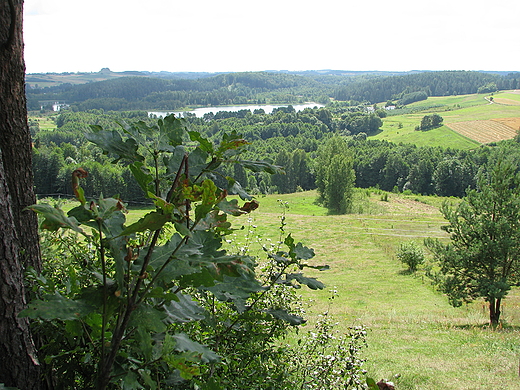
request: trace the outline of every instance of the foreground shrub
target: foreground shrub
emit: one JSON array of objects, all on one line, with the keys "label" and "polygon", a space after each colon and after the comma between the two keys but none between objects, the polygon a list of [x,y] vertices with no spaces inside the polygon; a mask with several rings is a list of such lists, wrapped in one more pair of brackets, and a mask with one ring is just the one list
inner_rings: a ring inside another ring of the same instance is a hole
[{"label": "foreground shrub", "polygon": [[[324,372],[314,379],[302,366],[291,366],[291,356],[299,355],[300,348],[279,347],[279,343],[287,334],[305,323],[296,288],[322,289],[324,285],[316,279],[304,276],[302,270],[308,267],[323,270],[328,267],[307,265],[307,261],[314,257],[314,252],[284,233],[282,222],[279,245],[266,253],[264,265],[246,253],[232,253],[223,248],[224,238],[234,231],[227,217],[248,214],[259,206],[233,178],[225,177],[225,188],[218,187],[213,179],[219,175],[217,168],[224,163],[239,164],[254,171],[276,172],[278,168],[265,161],[254,162],[240,159],[245,142],[235,133],[224,135],[221,143],[215,146],[196,132],[188,131],[182,121],[170,116],[150,127],[142,122],[132,125],[122,125],[123,132],[106,131],[96,125],[87,138],[115,157],[126,161],[144,193],[156,207],[135,223],[126,224],[125,205],[118,197],[86,201],[80,182],[88,173],[80,168],[73,172],[73,190],[80,204],[65,214],[61,209],[48,204],[32,205],[30,209],[43,215],[42,227],[51,232],[43,235],[45,269],[41,276],[30,272],[36,297],[22,314],[34,319],[35,331],[42,343],[40,353],[48,383],[59,389],[91,388],[102,389],[168,388],[173,389],[286,389],[302,377],[306,383],[333,383],[327,359],[309,353],[306,364]],[[342,365],[346,364],[347,343],[336,344]],[[228,194],[238,194],[244,203],[240,205],[237,199],[228,200]],[[343,377],[347,371],[341,367],[332,371]]]}]

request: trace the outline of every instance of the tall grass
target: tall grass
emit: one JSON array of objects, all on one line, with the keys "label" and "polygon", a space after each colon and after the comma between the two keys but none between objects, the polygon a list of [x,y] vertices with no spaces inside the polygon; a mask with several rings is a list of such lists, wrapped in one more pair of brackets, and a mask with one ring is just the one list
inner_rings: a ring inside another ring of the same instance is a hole
[{"label": "tall grass", "polygon": [[321,312],[328,311],[339,321],[344,330],[353,325],[365,325],[369,327],[367,352],[369,374],[378,379],[390,379],[397,383],[399,389],[443,390],[448,389],[518,389],[518,369],[520,346],[517,341],[520,334],[520,293],[515,287],[506,300],[503,317],[506,325],[501,329],[493,330],[487,326],[487,309],[482,301],[458,308],[451,307],[445,297],[434,290],[421,270],[414,276],[402,272],[407,268],[396,259],[395,252],[401,242],[413,240],[421,244],[423,237],[449,238],[440,228],[445,222],[437,208],[442,199],[390,194],[386,203],[378,193],[364,191],[364,195],[358,192],[358,210],[369,212],[329,217],[325,210],[313,203],[316,194],[312,192],[286,195],[275,195],[259,198],[260,208],[249,218],[242,221],[246,229],[237,231],[234,241],[239,244],[247,232],[251,242],[251,250],[261,254],[260,245],[277,242],[279,232],[280,201],[288,205],[286,212],[286,232],[316,250],[315,264],[330,264],[331,270],[314,274],[327,285],[329,290],[337,290],[338,295],[330,306],[330,291],[302,291],[303,298],[311,303],[308,315],[311,320]]}]

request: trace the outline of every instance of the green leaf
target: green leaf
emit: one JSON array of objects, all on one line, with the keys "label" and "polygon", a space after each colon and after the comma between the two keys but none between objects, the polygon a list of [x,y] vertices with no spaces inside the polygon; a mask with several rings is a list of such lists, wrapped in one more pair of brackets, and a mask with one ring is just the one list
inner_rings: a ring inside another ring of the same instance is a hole
[{"label": "green leaf", "polygon": [[84,331],[84,329],[80,321],[72,320],[68,320],[70,321],[65,321],[65,327],[66,333],[70,336],[75,337],[82,336]]},{"label": "green leaf", "polygon": [[200,146],[200,149],[207,153],[212,154],[213,152],[213,144],[205,138],[203,138],[199,132],[195,131],[188,131],[191,140],[194,141],[198,142]]},{"label": "green leaf", "polygon": [[315,255],[314,249],[303,246],[299,241],[294,248],[294,252],[296,256],[298,259],[307,260],[313,258]]},{"label": "green leaf", "polygon": [[183,144],[183,135],[186,130],[186,125],[184,119],[176,118],[174,114],[172,114],[165,117],[162,122],[162,126],[160,123],[159,126],[160,130],[166,134],[168,138],[170,145],[175,146]]},{"label": "green leaf", "polygon": [[379,386],[377,386],[377,384],[374,379],[368,377],[367,379],[366,377],[366,383],[368,387],[369,390],[380,390]]},{"label": "green leaf", "polygon": [[114,261],[115,271],[115,277],[118,286],[124,286],[125,272],[127,268],[127,260],[124,259],[128,256],[127,242],[124,237],[117,237],[119,238],[114,238],[108,241],[109,249]]},{"label": "green leaf", "polygon": [[200,355],[201,361],[205,363],[216,363],[220,362],[220,357],[214,352],[205,346],[197,342],[193,341],[184,333],[173,334],[173,337],[176,342],[174,349],[180,352],[190,351],[188,352],[195,352]]},{"label": "green leaf", "polygon": [[209,154],[201,148],[198,147],[191,151],[188,159],[189,165],[189,172],[191,177],[198,177],[202,172],[208,168],[208,160]]},{"label": "green leaf", "polygon": [[[179,383],[179,379],[178,376],[184,380],[190,380],[194,377],[200,375],[200,369],[197,363],[201,362],[197,357],[196,353],[184,353],[178,354],[170,353],[168,354],[163,354],[163,359],[167,364],[174,372],[170,376],[171,383]],[[170,338],[172,341],[168,343],[175,343],[175,342],[172,337],[167,334],[165,338],[165,345]]]},{"label": "green leaf", "polygon": [[183,235],[184,236],[191,236],[191,232],[185,223],[174,223],[175,228],[179,234]]},{"label": "green leaf", "polygon": [[[124,224],[126,220],[126,216],[121,210],[117,210],[102,210],[102,214],[101,214],[103,230],[107,238],[113,239],[112,238],[121,236],[124,229]],[[107,204],[100,200],[101,207]]]},{"label": "green leaf", "polygon": [[240,135],[234,130],[229,134],[224,134],[222,138],[221,142],[216,152],[217,156],[222,157],[230,157],[239,154],[243,148],[241,148],[249,143],[243,139],[241,135]]},{"label": "green leaf", "polygon": [[138,382],[137,378],[138,378],[137,374],[133,371],[127,371],[123,378],[122,385],[123,390],[125,390],[144,389],[144,387]]},{"label": "green leaf", "polygon": [[92,211],[87,208],[83,205],[80,205],[68,211],[67,215],[69,216],[67,217],[74,217],[78,222],[83,223],[84,223],[93,219],[94,217]]},{"label": "green leaf", "polygon": [[149,330],[143,327],[136,327],[135,339],[138,344],[139,349],[139,353],[148,361],[152,359],[153,347],[153,342]]},{"label": "green leaf", "polygon": [[268,254],[268,257],[276,261],[278,265],[285,265],[290,262],[290,260],[287,256],[286,258],[287,253],[285,252],[278,252],[275,254],[271,254],[273,253]]},{"label": "green leaf", "polygon": [[186,150],[184,146],[180,145],[176,146],[172,155],[164,157],[163,161],[167,169],[167,175],[173,176],[177,174],[180,168],[182,162],[186,154]]},{"label": "green leaf", "polygon": [[150,374],[150,370],[146,369],[139,369],[138,371],[144,383],[149,389],[153,390],[157,389],[157,384]]},{"label": "green leaf", "polygon": [[288,313],[285,309],[274,309],[272,310],[268,310],[267,313],[271,314],[274,318],[280,319],[290,324],[291,325],[301,325],[305,323],[306,321],[305,319],[299,316]]},{"label": "green leaf", "polygon": [[234,216],[239,216],[246,213],[245,211],[241,210],[237,199],[233,199],[230,201],[226,200],[228,199],[222,199],[217,205],[218,208],[222,211],[228,214],[230,214]]},{"label": "green leaf", "polygon": [[214,378],[209,378],[206,382],[200,385],[200,390],[225,390],[225,388],[220,385]]},{"label": "green leaf", "polygon": [[147,331],[157,333],[166,331],[166,326],[163,321],[165,318],[165,313],[162,312],[145,303],[141,303],[131,314],[130,326],[140,328]]},{"label": "green leaf", "polygon": [[301,284],[307,285],[310,288],[314,290],[320,290],[324,288],[325,286],[323,283],[314,278],[311,278],[303,276],[303,274],[299,273],[291,273],[293,274],[288,274],[287,273],[286,278],[289,282],[291,280],[295,280]]},{"label": "green leaf", "polygon": [[198,231],[194,232],[193,236],[190,240],[190,244],[198,246],[198,253],[202,254],[203,253],[210,258],[218,257],[224,255],[225,251],[221,250],[222,244],[222,239],[211,232],[205,231]]},{"label": "green leaf", "polygon": [[80,186],[78,185],[75,189],[75,193],[78,200],[83,205],[87,204],[86,203],[86,200],[84,192],[84,189]]},{"label": "green leaf", "polygon": [[242,200],[249,200],[253,199],[242,187],[239,182],[238,182],[234,179],[230,177],[226,177],[226,178],[228,182],[227,190],[229,194],[238,194]]},{"label": "green leaf", "polygon": [[[149,265],[155,271],[159,270],[170,258],[175,250],[177,254],[164,269],[159,277],[159,281],[167,283],[179,279],[181,276],[201,272],[201,267],[198,261],[196,261],[195,256],[201,254],[200,247],[189,240],[188,244],[184,244],[183,238],[178,234],[174,234],[166,244],[161,246],[156,247],[152,255]],[[140,269],[143,260],[147,250],[143,250],[141,255],[134,265]]]},{"label": "green leaf", "polygon": [[202,268],[197,272],[193,272],[189,274],[185,274],[180,278],[179,283],[182,287],[202,287],[200,286],[209,287],[215,285],[215,280],[214,273],[212,273],[206,268]]},{"label": "green leaf", "polygon": [[291,252],[294,250],[294,240],[291,235],[290,233],[284,240],[284,244],[289,248]]},{"label": "green leaf", "polygon": [[262,160],[258,161],[241,160],[237,162],[239,163],[245,168],[250,170],[254,172],[266,172],[270,174],[283,174],[284,170],[282,167],[274,165],[271,162]]},{"label": "green leaf", "polygon": [[157,230],[163,227],[165,223],[169,222],[171,219],[171,215],[166,215],[156,211],[152,211],[143,217],[133,224],[125,228],[120,235],[125,236],[138,232],[153,231]]},{"label": "green leaf", "polygon": [[308,268],[315,269],[321,271],[329,270],[330,268],[330,266],[328,265],[324,265],[314,266],[305,264],[301,264],[300,267],[303,268]]},{"label": "green leaf", "polygon": [[209,230],[214,228],[218,234],[222,234],[225,235],[231,233],[231,223],[227,221],[227,215],[219,213],[219,209],[214,209],[203,219],[198,221],[197,225],[195,226],[195,230]]},{"label": "green leaf", "polygon": [[41,228],[52,231],[56,231],[60,228],[68,228],[85,235],[87,234],[78,226],[77,221],[74,217],[69,218],[64,214],[63,210],[52,206],[48,204],[39,204],[33,205],[25,208],[31,210],[43,215],[45,219],[42,223]]},{"label": "green leaf", "polygon": [[192,300],[190,295],[181,294],[180,292],[176,294],[178,301],[172,301],[168,304],[162,307],[166,313],[166,317],[165,321],[169,323],[185,323],[205,319],[204,309],[198,305],[198,303]]},{"label": "green leaf", "polygon": [[141,188],[146,195],[149,192],[153,193],[154,189],[153,180],[154,180],[153,175],[150,174],[148,170],[142,162],[139,161],[129,165],[129,167],[134,177]]},{"label": "green leaf", "polygon": [[143,147],[149,146],[149,142],[147,142],[147,139],[153,138],[154,132],[157,133],[157,127],[151,127],[142,121],[139,121],[135,123],[129,124],[123,121],[119,122],[116,122],[120,125],[124,132],[132,136],[132,138],[136,141],[138,145],[145,146]]},{"label": "green leaf", "polygon": [[218,282],[213,286],[206,287],[205,289],[212,292],[221,302],[233,301],[239,312],[244,312],[246,309],[246,301],[250,298],[251,294],[265,290],[265,289],[253,275],[244,274],[238,277],[233,277],[224,275],[222,282]]},{"label": "green leaf", "polygon": [[35,300],[30,303],[27,308],[20,313],[20,317],[28,317],[33,319],[40,318],[44,320],[50,320],[57,319],[66,321],[69,320],[76,320],[89,314],[93,309],[93,307],[81,301],[71,300],[64,297],[58,293],[44,296],[45,300]]},{"label": "green leaf", "polygon": [[213,206],[209,204],[197,204],[195,208],[195,218],[197,221],[206,218],[206,217],[210,212],[213,208]]},{"label": "green leaf", "polygon": [[96,144],[107,154],[113,154],[117,156],[116,161],[122,158],[128,159],[132,161],[144,161],[144,157],[137,153],[138,147],[136,142],[132,137],[124,141],[118,131],[111,131],[99,130],[99,127],[91,127],[95,131],[92,133],[86,133],[85,136],[88,140]]}]

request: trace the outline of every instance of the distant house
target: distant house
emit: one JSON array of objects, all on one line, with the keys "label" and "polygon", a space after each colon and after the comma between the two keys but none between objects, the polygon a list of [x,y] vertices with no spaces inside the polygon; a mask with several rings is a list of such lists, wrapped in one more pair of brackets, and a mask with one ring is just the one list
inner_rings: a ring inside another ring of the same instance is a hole
[{"label": "distant house", "polygon": [[52,111],[58,112],[59,111],[63,109],[71,107],[69,106],[71,105],[64,103],[66,102],[46,101],[39,101],[40,108],[41,110],[52,109]]},{"label": "distant house", "polygon": [[395,105],[391,105],[389,106],[385,106],[385,110],[395,110],[396,108],[396,106]]},{"label": "distant house", "polygon": [[55,102],[52,106],[53,111],[55,111],[56,112],[62,110],[60,109],[68,108],[71,106],[65,103]]}]

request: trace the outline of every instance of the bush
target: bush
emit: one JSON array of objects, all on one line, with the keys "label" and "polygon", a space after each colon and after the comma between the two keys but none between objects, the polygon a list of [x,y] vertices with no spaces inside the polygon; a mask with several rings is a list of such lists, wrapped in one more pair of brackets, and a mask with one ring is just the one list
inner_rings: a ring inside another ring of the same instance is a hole
[{"label": "bush", "polygon": [[424,131],[439,127],[442,125],[443,119],[440,115],[436,114],[430,114],[432,115],[427,115],[422,118],[420,126],[420,130]]},{"label": "bush", "polygon": [[421,247],[413,241],[405,243],[401,243],[398,249],[397,254],[397,258],[403,263],[407,265],[410,272],[415,272],[418,266],[424,262],[424,253]]}]

